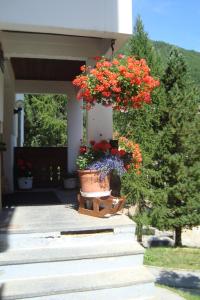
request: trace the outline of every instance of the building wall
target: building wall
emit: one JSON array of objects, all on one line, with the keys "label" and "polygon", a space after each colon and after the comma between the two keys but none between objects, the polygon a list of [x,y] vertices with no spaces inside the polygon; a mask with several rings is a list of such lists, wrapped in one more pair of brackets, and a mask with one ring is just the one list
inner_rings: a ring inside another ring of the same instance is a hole
[{"label": "building wall", "polygon": [[3,127],[2,129],[2,124],[1,124],[3,121],[3,97],[4,91],[3,93],[4,89],[4,82],[3,73],[1,69],[0,70],[0,132],[1,134]]},{"label": "building wall", "polygon": [[132,34],[132,0],[75,0],[71,1],[63,0],[33,0],[35,1],[19,0],[15,1],[11,0],[0,0],[0,29],[40,32],[59,33],[77,35],[90,36],[109,37],[113,38],[115,33]]},{"label": "building wall", "polygon": [[[4,79],[3,74],[1,68],[0,71],[0,135],[2,134],[3,130],[3,110],[4,98],[3,100],[4,92]],[[1,202],[2,186],[2,171],[1,167],[2,168],[1,164],[2,158],[2,154],[0,151],[0,209],[1,207]]]}]

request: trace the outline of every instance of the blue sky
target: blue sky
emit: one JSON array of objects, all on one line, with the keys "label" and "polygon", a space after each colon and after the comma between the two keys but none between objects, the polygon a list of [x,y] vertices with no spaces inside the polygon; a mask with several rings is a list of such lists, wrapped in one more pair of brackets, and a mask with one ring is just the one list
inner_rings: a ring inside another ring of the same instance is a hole
[{"label": "blue sky", "polygon": [[145,27],[145,31],[148,32],[150,38],[154,40],[159,40],[167,42],[187,49],[199,51],[200,53],[200,0],[133,0],[133,12],[134,22],[138,14],[140,15],[143,21]]}]

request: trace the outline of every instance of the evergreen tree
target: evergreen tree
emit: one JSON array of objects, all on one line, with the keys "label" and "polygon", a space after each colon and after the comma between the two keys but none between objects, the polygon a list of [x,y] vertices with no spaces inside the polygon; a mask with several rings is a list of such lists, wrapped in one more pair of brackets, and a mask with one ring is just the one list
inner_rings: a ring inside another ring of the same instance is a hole
[{"label": "evergreen tree", "polygon": [[39,146],[49,146],[66,145],[67,139],[67,120],[66,105],[67,101],[66,96],[60,95],[26,95],[25,98],[25,146],[32,146],[30,147]]},{"label": "evergreen tree", "polygon": [[174,229],[175,233],[175,246],[181,246],[181,233],[183,228],[195,226],[200,224],[200,138],[199,134],[200,130],[200,115],[198,112],[199,107],[198,98],[199,96],[188,76],[187,67],[182,55],[177,49],[173,49],[170,54],[167,67],[162,79],[162,83],[165,89],[166,97],[166,102],[163,108],[160,120],[161,122],[159,136],[160,141],[157,150],[156,157],[156,166],[157,176],[154,183],[156,189],[152,204],[152,224],[158,227],[168,229]]},{"label": "evergreen tree", "polygon": [[[135,174],[135,172],[128,172],[122,180],[122,191],[126,196],[127,201],[132,204],[137,204],[137,214],[135,219],[137,224],[137,233],[138,241],[142,241],[142,225],[148,223],[147,208],[152,195],[151,179],[154,173],[153,164],[154,166],[153,159],[157,143],[157,133],[159,125],[159,105],[161,105],[163,96],[162,97],[163,92],[161,88],[158,88],[152,95],[152,105],[146,105],[140,109],[136,110],[132,110],[126,113],[114,112],[114,128],[120,135],[124,135],[140,144],[143,158],[143,163],[140,175]],[[162,69],[160,60],[147,34],[144,30],[142,22],[138,17],[134,30],[133,36],[127,46],[125,53],[127,55],[133,56],[139,59],[144,58],[148,63],[153,75],[157,77],[161,74]]]}]

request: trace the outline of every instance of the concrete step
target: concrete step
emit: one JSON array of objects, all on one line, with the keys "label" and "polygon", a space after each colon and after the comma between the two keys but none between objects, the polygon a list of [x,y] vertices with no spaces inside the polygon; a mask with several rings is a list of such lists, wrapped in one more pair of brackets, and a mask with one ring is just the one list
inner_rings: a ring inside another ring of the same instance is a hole
[{"label": "concrete step", "polygon": [[1,236],[0,239],[0,266],[7,265],[32,263],[76,260],[100,258],[123,256],[128,256],[137,264],[142,264],[143,258],[144,248],[139,245],[133,238],[133,234],[116,234],[112,233],[85,235],[62,235],[59,233],[52,233],[48,234],[19,234],[7,236]]},{"label": "concrete step", "polygon": [[128,240],[135,240],[135,236],[134,236],[133,232],[126,231],[118,232],[109,231],[109,229],[103,230],[99,229],[95,231],[92,230],[84,231],[83,232],[79,231],[57,232],[39,233],[17,234],[2,234],[1,232],[0,239],[0,251],[6,251],[8,248],[11,249],[25,248],[24,249],[39,247],[38,248],[58,245],[60,247],[67,245],[69,243],[75,245],[98,242],[104,242]]},{"label": "concrete step", "polygon": [[[19,299],[22,300],[95,300],[109,300],[113,298],[116,300],[163,300],[163,298],[155,298],[154,296],[150,295],[142,296],[144,290],[144,285],[140,286],[141,285],[137,285],[136,288],[134,285],[134,293],[133,290],[133,286],[128,287],[124,287],[109,289],[99,290],[93,291],[89,291],[74,293],[51,295],[39,297],[27,298]],[[146,293],[150,293],[154,294],[154,286],[153,289],[151,284],[145,284]],[[172,299],[175,300],[181,300],[179,299]]]},{"label": "concrete step", "polygon": [[138,255],[130,255],[128,256],[121,256],[100,258],[88,259],[73,260],[52,262],[32,263],[28,264],[14,265],[6,265],[0,267],[0,282],[5,282],[11,280],[16,280],[19,278],[23,278],[30,279],[34,277],[38,278],[49,277],[49,276],[53,277],[58,274],[62,276],[73,274],[74,275],[81,275],[86,269],[88,273],[95,272],[104,272],[111,271],[116,272],[121,269],[132,267],[137,267],[142,265],[142,260],[143,258]]},{"label": "concrete step", "polygon": [[153,277],[145,267],[141,266],[130,268],[116,268],[112,267],[105,271],[102,266],[97,273],[90,268],[77,270],[66,270],[64,263],[62,268],[55,270],[51,269],[48,265],[46,271],[37,268],[37,272],[30,273],[30,269],[21,271],[22,264],[18,270],[13,269],[13,273],[6,276],[2,274],[0,277],[1,287],[1,300],[27,299],[25,298],[48,296],[46,299],[51,299],[49,296],[67,294],[58,299],[77,299],[109,299],[115,295],[115,299],[135,299],[154,296],[154,290]]},{"label": "concrete step", "polygon": [[0,233],[6,233],[15,234],[49,232],[72,231],[70,232],[79,231],[102,229],[109,229],[116,233],[120,231],[127,232],[132,232],[134,235],[135,229],[135,223],[126,216],[124,215],[118,214],[108,218],[96,218],[89,216],[79,214],[76,210],[66,207],[66,205],[47,205],[43,206],[19,206],[12,209],[3,209],[0,216]]},{"label": "concrete step", "polygon": [[48,244],[44,245],[40,247],[20,248],[11,248],[4,252],[0,253],[0,266],[9,265],[34,263],[45,262],[68,261],[74,261],[97,259],[103,259],[104,261],[108,258],[115,257],[126,257],[134,262],[138,265],[143,263],[143,256],[144,250],[138,243],[133,240],[121,240],[123,241],[112,240],[108,242],[103,241],[94,242],[92,243],[86,242],[74,245],[65,240],[63,241],[62,246],[57,244],[55,240],[53,241],[55,242],[48,246]]}]

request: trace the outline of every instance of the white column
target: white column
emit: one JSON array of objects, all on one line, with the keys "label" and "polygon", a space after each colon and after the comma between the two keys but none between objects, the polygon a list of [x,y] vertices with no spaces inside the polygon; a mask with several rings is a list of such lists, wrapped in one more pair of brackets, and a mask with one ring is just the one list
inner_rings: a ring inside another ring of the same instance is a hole
[{"label": "white column", "polygon": [[5,192],[8,193],[12,193],[14,190],[13,169],[14,163],[14,148],[16,145],[16,138],[14,124],[14,115],[15,91],[15,80],[13,70],[11,64],[9,60],[6,60],[5,64],[4,85],[4,129],[3,134],[4,138],[7,148],[3,155],[3,161],[5,188]]},{"label": "white column", "polygon": [[77,100],[76,98],[76,94],[77,92],[71,82],[68,86],[67,92],[68,98],[67,112],[68,128],[68,171],[69,173],[73,172],[77,169],[76,166],[76,159],[79,152],[79,149],[83,134],[83,113],[81,108],[82,104],[82,102]]},{"label": "white column", "polygon": [[104,139],[108,140],[112,139],[113,133],[113,123],[112,112],[112,108],[105,107],[100,104],[96,104],[94,108],[87,112],[87,138],[88,142],[92,140],[98,141]]},{"label": "white column", "polygon": [[16,106],[17,108],[21,108],[21,110],[19,110],[17,117],[18,120],[17,121],[18,124],[17,125],[18,128],[17,133],[17,146],[19,147],[23,147],[24,141],[24,102],[24,94],[16,94]]},{"label": "white column", "polygon": [[[108,140],[113,138],[113,115],[112,108],[109,107],[105,107],[100,104],[96,104],[94,108],[87,112],[87,129],[86,127],[87,133],[87,141],[88,143],[92,140],[98,141],[104,139]],[[94,66],[96,62],[92,59],[88,59],[87,61],[87,65],[92,67]]]}]

